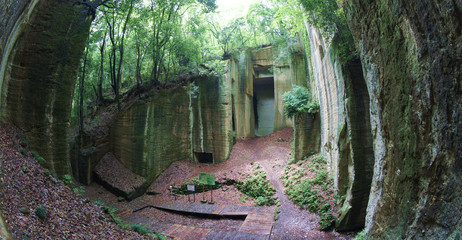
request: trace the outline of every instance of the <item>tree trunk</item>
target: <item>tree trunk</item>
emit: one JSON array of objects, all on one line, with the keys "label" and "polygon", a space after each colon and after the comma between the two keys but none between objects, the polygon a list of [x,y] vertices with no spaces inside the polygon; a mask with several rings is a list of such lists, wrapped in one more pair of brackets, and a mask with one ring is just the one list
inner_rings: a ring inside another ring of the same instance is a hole
[{"label": "tree trunk", "polygon": [[104,102],[103,90],[104,72],[104,53],[106,42],[106,37],[107,33],[106,31],[103,40],[103,42],[100,48],[101,61],[100,62],[100,75],[97,92],[97,102],[100,104]]},{"label": "tree trunk", "polygon": [[82,74],[80,78],[79,95],[79,130],[80,136],[83,132],[84,128],[84,90],[85,84],[84,86],[86,74],[87,59],[89,50],[89,45],[87,45],[84,56],[83,63]]}]

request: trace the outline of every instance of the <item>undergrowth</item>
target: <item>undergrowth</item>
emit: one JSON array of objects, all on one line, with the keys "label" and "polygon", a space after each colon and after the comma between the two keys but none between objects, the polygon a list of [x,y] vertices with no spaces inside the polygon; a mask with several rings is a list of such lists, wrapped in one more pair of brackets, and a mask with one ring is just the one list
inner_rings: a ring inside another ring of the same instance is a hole
[{"label": "undergrowth", "polygon": [[244,182],[238,181],[235,184],[238,189],[248,197],[252,197],[257,205],[262,206],[271,206],[275,204],[275,198],[272,198],[276,191],[272,185],[267,178],[267,174],[258,164],[254,169],[253,173],[247,176]]},{"label": "undergrowth", "polygon": [[338,209],[333,189],[333,179],[328,177],[327,166],[327,160],[321,155],[314,155],[297,163],[286,166],[285,170],[281,178],[288,198],[298,205],[306,208],[320,216],[320,230],[329,230],[337,218],[336,208]]},{"label": "undergrowth", "polygon": [[362,240],[366,239],[366,235],[365,230],[363,230],[359,232],[358,233],[353,240]]}]

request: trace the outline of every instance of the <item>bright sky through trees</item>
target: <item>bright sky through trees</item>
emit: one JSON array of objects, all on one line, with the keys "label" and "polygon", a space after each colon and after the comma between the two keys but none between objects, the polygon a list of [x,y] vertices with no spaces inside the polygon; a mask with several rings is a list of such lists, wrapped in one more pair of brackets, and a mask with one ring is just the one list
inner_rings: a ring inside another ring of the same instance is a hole
[{"label": "bright sky through trees", "polygon": [[259,0],[216,0],[218,7],[217,11],[219,16],[219,20],[223,22],[219,23],[224,25],[226,24],[232,20],[246,15],[251,4],[259,2]]}]

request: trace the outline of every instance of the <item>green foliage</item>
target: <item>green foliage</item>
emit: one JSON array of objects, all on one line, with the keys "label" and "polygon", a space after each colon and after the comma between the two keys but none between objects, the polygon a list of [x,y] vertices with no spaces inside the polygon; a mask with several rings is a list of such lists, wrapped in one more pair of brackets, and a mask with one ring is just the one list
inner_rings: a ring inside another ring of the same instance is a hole
[{"label": "green foliage", "polygon": [[285,116],[290,118],[302,113],[309,113],[314,114],[319,112],[319,103],[311,98],[311,94],[307,88],[299,86],[294,86],[292,90],[287,92],[283,94],[283,99],[284,103],[283,107]]},{"label": "green foliage", "polygon": [[455,234],[454,240],[460,240],[460,235],[461,235],[459,231],[456,231]]},{"label": "green foliage", "polygon": [[275,203],[275,199],[272,197],[276,191],[272,184],[268,181],[266,172],[262,170],[253,172],[255,173],[247,176],[245,182],[237,182],[236,187],[247,196],[254,198],[256,204],[260,206],[271,206]]},{"label": "green foliage", "polygon": [[173,190],[173,193],[181,195],[186,195],[191,193],[187,190],[187,185],[195,185],[195,188],[196,192],[203,191],[204,188],[206,190],[204,191],[209,191],[213,188],[214,190],[219,188],[223,185],[220,182],[216,181],[214,186],[201,183],[198,178],[193,178],[189,180],[184,182],[181,186]]},{"label": "green foliage", "polygon": [[279,208],[281,204],[280,201],[280,199],[277,199],[276,201],[276,205],[274,215],[274,221],[277,221],[279,217],[278,215],[280,212]]},{"label": "green foliage", "polygon": [[309,24],[319,29],[321,29],[322,33],[327,40],[332,39],[332,45],[338,54],[342,62],[346,62],[352,58],[357,57],[357,53],[354,47],[353,38],[346,22],[346,18],[342,8],[339,8],[339,5],[336,0],[300,0],[301,3],[306,10],[307,20]]},{"label": "green foliage", "polygon": [[[305,158],[293,166],[286,166],[281,179],[285,188],[285,191],[289,198],[298,205],[308,208],[312,212],[317,213],[320,217],[320,230],[327,230],[331,228],[336,218],[331,205],[335,205],[334,197],[329,197],[334,194],[332,190],[333,180],[328,178],[327,167],[327,160],[321,155]],[[314,176],[310,178],[306,177],[305,171],[309,171]]]},{"label": "green foliage", "polygon": [[85,188],[82,186],[78,187],[74,187],[73,190],[74,192],[80,195],[83,195],[85,192]]},{"label": "green foliage", "polygon": [[101,200],[96,200],[92,202],[96,204],[96,205],[103,206],[105,205],[104,202],[100,201]]},{"label": "green foliage", "polygon": [[136,223],[138,224],[134,224],[130,225],[130,229],[131,229],[136,232],[143,235],[151,235],[153,234],[151,230],[147,229],[146,225],[142,225],[141,223]]},{"label": "green foliage", "polygon": [[35,151],[31,151],[32,154],[39,164],[43,166],[45,163],[46,165],[46,160],[42,157]]},{"label": "green foliage", "polygon": [[366,239],[366,234],[365,230],[363,230],[359,232],[355,237],[355,238],[352,239],[354,240],[361,240]]},{"label": "green foliage", "polygon": [[30,214],[30,210],[26,208],[23,208],[19,209],[20,212],[26,215],[29,215]]},{"label": "green foliage", "polygon": [[168,237],[162,234],[158,233],[154,233],[154,235],[153,235],[156,239],[165,240],[170,239]]},{"label": "green foliage", "polygon": [[74,184],[74,180],[72,176],[68,174],[66,174],[62,176],[62,179],[63,183],[71,187],[73,187],[75,183]]},{"label": "green foliage", "polygon": [[35,210],[35,214],[38,218],[42,220],[46,220],[48,217],[47,212],[47,208],[45,206],[41,205],[39,205]]}]

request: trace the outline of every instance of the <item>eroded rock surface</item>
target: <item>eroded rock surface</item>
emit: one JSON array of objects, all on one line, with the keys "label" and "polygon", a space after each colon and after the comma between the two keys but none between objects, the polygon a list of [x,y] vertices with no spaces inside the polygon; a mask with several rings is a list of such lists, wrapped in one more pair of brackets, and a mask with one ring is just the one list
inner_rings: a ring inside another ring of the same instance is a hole
[{"label": "eroded rock surface", "polygon": [[462,201],[462,181],[461,177],[462,161],[462,119],[462,97],[461,78],[462,54],[461,15],[462,3],[458,1],[403,0],[395,1],[378,0],[374,1],[353,0],[345,2],[345,11],[358,48],[361,52],[361,57],[371,100],[371,123],[373,130],[375,157],[374,174],[368,209],[366,227],[373,238],[445,239],[461,229]]},{"label": "eroded rock surface", "polygon": [[7,1],[6,5],[2,5],[1,45],[0,86],[1,95],[0,102],[0,114],[3,119],[15,124],[25,131],[32,148],[36,149],[47,160],[47,167],[61,175],[70,173],[68,134],[72,97],[74,92],[75,80],[89,30],[91,19],[83,7],[75,6],[72,1],[58,0],[37,1]]}]

